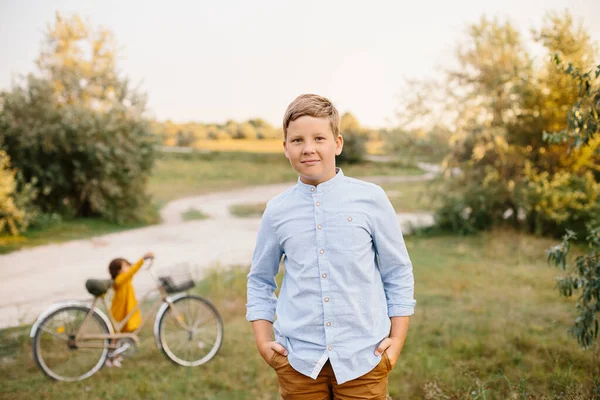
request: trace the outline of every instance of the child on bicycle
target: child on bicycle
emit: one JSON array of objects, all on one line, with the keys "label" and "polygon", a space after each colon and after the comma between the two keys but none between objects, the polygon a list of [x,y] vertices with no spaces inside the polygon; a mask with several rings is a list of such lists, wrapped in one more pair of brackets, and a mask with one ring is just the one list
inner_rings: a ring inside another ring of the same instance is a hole
[{"label": "child on bicycle", "polygon": [[[133,277],[139,270],[146,259],[154,259],[154,253],[148,252],[139,260],[133,265],[124,258],[117,258],[111,261],[109,265],[109,272],[114,282],[113,287],[114,291],[114,295],[111,307],[111,313],[115,320],[119,322],[126,318],[138,304],[132,282]],[[133,313],[120,332],[134,332],[140,325],[142,321],[139,309]],[[110,357],[105,364],[109,367],[114,366],[121,367],[121,356],[116,357]]]}]

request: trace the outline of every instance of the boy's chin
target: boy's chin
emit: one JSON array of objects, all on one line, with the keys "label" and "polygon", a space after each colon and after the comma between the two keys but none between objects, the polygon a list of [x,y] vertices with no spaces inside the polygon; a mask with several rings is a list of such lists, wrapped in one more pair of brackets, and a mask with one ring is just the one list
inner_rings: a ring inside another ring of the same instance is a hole
[{"label": "boy's chin", "polygon": [[321,182],[325,180],[324,178],[324,174],[317,174],[303,173],[299,173],[300,176],[302,181],[309,184],[316,185]]}]

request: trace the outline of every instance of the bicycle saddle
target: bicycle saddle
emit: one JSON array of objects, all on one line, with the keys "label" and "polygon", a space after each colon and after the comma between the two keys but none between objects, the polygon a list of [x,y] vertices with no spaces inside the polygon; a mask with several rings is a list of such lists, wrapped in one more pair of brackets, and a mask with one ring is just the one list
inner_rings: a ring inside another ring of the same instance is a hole
[{"label": "bicycle saddle", "polygon": [[113,285],[114,281],[110,279],[106,280],[107,279],[88,279],[85,284],[87,291],[91,294],[95,296],[100,296],[106,293]]}]

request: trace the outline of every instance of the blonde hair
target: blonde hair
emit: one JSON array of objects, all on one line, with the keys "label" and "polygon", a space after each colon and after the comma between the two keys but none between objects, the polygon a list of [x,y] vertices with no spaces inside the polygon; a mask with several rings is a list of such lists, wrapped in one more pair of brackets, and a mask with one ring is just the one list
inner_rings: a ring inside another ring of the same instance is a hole
[{"label": "blonde hair", "polygon": [[316,118],[327,118],[329,121],[331,129],[335,139],[340,135],[340,119],[338,111],[328,98],[314,94],[302,94],[292,101],[289,105],[284,115],[283,124],[284,139],[287,139],[287,130],[290,123],[295,120],[303,116],[308,116]]}]

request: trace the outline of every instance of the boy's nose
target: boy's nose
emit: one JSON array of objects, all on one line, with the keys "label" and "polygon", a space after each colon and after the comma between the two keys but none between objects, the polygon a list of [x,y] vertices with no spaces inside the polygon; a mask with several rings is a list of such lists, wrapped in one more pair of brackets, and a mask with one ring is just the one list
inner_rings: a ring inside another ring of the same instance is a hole
[{"label": "boy's nose", "polygon": [[314,146],[311,144],[306,144],[303,149],[303,153],[305,154],[309,154],[314,153]]}]

